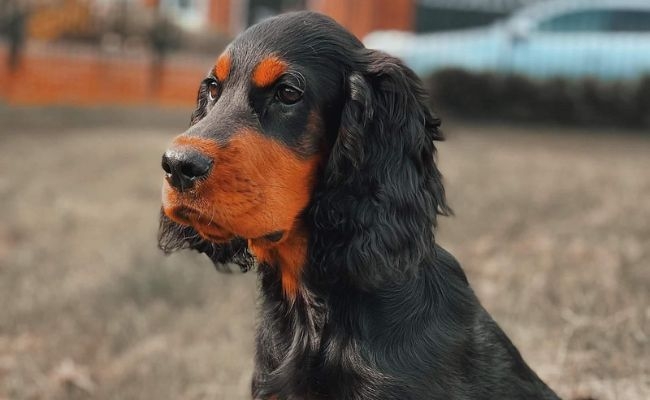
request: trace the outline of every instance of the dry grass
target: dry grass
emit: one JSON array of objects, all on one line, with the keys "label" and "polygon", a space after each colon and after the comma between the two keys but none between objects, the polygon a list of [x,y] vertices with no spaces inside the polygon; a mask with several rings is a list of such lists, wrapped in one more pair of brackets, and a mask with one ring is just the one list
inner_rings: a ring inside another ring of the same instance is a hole
[{"label": "dry grass", "polygon": [[[217,275],[207,259],[188,253],[165,258],[156,250],[155,241],[161,173],[158,160],[168,141],[188,120],[180,113],[177,125],[160,122],[157,128],[128,128],[128,123],[90,128],[60,123],[55,133],[46,127],[52,122],[21,124],[13,112],[2,111],[7,125],[0,138],[0,399],[247,399],[252,360],[255,291],[255,275]],[[440,161],[456,217],[443,221],[438,238],[461,260],[479,297],[516,343],[533,368],[566,398],[589,394],[602,399],[645,400],[650,395],[650,137],[507,127],[458,126],[446,127],[450,140],[440,146]]]}]

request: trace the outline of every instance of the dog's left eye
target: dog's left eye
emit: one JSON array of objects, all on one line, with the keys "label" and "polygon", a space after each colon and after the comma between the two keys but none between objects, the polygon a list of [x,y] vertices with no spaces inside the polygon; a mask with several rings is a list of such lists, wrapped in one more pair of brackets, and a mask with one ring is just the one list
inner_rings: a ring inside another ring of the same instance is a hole
[{"label": "dog's left eye", "polygon": [[276,98],[281,102],[288,105],[294,104],[298,102],[302,98],[303,92],[293,87],[286,85],[282,85],[277,88],[276,94]]},{"label": "dog's left eye", "polygon": [[210,98],[211,102],[215,100],[219,97],[220,93],[220,86],[218,82],[214,81],[210,81],[208,84],[208,94]]}]

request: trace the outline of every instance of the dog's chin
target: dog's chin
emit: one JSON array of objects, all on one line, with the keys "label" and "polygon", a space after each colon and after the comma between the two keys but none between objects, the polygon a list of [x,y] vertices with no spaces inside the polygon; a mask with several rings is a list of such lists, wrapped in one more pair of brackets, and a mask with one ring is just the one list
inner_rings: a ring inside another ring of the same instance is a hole
[{"label": "dog's chin", "polygon": [[195,250],[206,255],[213,263],[216,269],[223,272],[231,272],[235,264],[243,273],[249,270],[255,265],[255,261],[248,249],[247,240],[237,237],[214,228],[210,229],[195,228],[189,225],[181,224],[171,219],[161,209],[158,239],[159,248],[168,254],[178,250],[187,249]]},{"label": "dog's chin", "polygon": [[220,245],[229,243],[233,240],[237,239],[237,236],[233,234],[220,229],[216,229],[210,226],[195,225],[191,227],[204,239],[209,242]]},{"label": "dog's chin", "polygon": [[233,272],[233,266],[238,267],[241,272],[246,272],[255,266],[255,260],[248,250],[247,241],[241,238],[235,238],[229,241],[219,243],[208,241],[203,241],[201,245],[194,249],[205,254],[210,259],[217,270],[223,272]]},{"label": "dog's chin", "polygon": [[216,222],[213,217],[201,211],[200,209],[182,204],[167,204],[163,203],[163,213],[174,222],[180,225],[190,226],[203,237],[208,240],[219,243],[228,241],[236,237],[233,233],[229,232]]}]

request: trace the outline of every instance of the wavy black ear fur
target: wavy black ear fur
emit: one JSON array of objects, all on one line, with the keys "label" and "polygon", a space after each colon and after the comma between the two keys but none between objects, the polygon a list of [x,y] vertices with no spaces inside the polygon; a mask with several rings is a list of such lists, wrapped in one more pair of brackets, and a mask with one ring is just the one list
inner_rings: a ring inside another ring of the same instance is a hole
[{"label": "wavy black ear fur", "polygon": [[444,139],[439,130],[440,122],[428,107],[426,93],[419,78],[399,60],[382,52],[361,48],[358,55],[357,69],[347,76],[347,99],[342,109],[340,127],[320,184],[315,195],[311,212],[315,225],[313,258],[320,267],[324,278],[346,276],[348,281],[369,289],[415,273],[434,251],[433,231],[438,215],[450,215],[452,211],[446,202],[442,178],[434,159],[436,150],[433,141]]},{"label": "wavy black ear fur", "polygon": [[183,249],[192,249],[205,254],[210,258],[218,271],[225,272],[231,272],[231,265],[236,264],[242,272],[246,272],[252,268],[255,262],[253,257],[249,252],[246,240],[242,239],[235,239],[227,243],[219,244],[205,240],[191,227],[178,224],[167,217],[161,210],[158,237],[158,244],[160,249],[167,254]]}]

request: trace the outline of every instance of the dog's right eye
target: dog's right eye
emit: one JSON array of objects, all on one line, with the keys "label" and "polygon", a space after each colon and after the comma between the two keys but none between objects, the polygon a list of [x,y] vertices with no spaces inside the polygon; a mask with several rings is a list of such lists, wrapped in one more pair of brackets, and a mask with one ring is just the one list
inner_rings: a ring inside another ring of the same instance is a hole
[{"label": "dog's right eye", "polygon": [[221,88],[220,87],[219,83],[215,81],[212,81],[208,82],[208,94],[211,101],[214,101],[219,97]]},{"label": "dog's right eye", "polygon": [[303,92],[293,87],[286,85],[281,85],[276,92],[276,98],[281,102],[287,105],[291,105],[296,103],[302,98]]}]

